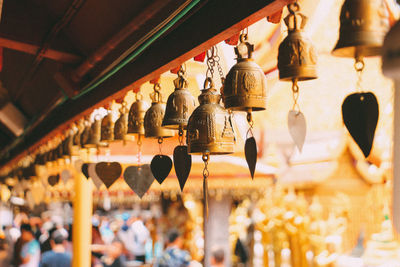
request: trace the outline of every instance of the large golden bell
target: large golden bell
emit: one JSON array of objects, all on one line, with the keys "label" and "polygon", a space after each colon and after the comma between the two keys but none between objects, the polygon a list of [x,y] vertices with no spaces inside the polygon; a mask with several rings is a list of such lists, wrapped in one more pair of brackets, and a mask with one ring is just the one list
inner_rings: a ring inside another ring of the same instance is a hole
[{"label": "large golden bell", "polygon": [[313,79],[317,79],[317,71],[316,69],[317,57],[314,46],[311,42],[302,32],[307,20],[306,16],[298,12],[299,8],[298,4],[295,3],[288,6],[289,14],[284,20],[288,30],[288,35],[282,42],[279,47],[278,60],[279,78],[282,80],[292,80],[296,79],[299,81]]},{"label": "large golden bell", "polygon": [[182,129],[186,129],[189,117],[195,108],[195,99],[187,89],[188,83],[184,76],[183,72],[179,70],[178,74],[178,78],[174,80],[175,89],[173,93],[169,95],[166,106],[165,115],[162,122],[162,126],[168,128],[173,129],[177,129],[181,127]]},{"label": "large golden bell", "polygon": [[139,95],[136,96],[136,101],[132,104],[130,110],[129,109],[128,124],[128,134],[136,134],[143,135],[145,134],[144,123],[144,117],[146,112],[149,107],[148,103],[139,98]]},{"label": "large golden bell", "polygon": [[389,29],[389,14],[384,0],[346,0],[342,6],[340,18],[340,28],[339,39],[332,53],[334,56],[351,57],[357,58],[367,56],[375,56],[380,54],[380,50],[386,33]]},{"label": "large golden bell", "polygon": [[112,113],[110,110],[109,113],[102,119],[101,124],[101,141],[104,142],[110,142],[114,140],[114,123],[112,119]]},{"label": "large golden bell", "polygon": [[188,154],[201,154],[205,153],[212,154],[226,154],[233,153],[234,151],[235,138],[233,130],[231,118],[227,111],[219,104],[221,97],[213,86],[212,78],[207,78],[204,85],[205,89],[204,88],[198,98],[201,105],[195,109],[189,119],[187,129],[187,134]]},{"label": "large golden bell", "polygon": [[159,91],[155,91],[151,96],[152,100],[152,104],[150,108],[146,111],[144,119],[145,137],[154,138],[166,138],[174,136],[174,132],[172,130],[162,127],[162,122],[164,117],[165,111],[165,104],[162,103],[161,94]]},{"label": "large golden bell", "polygon": [[115,121],[114,130],[114,140],[125,140],[128,128],[128,115],[126,105],[124,101],[120,110],[120,116],[116,122]]},{"label": "large golden bell", "polygon": [[[237,56],[237,64],[234,65],[228,73],[225,80],[223,90],[223,99],[225,108],[233,110],[250,112],[249,111],[265,110],[266,106],[267,84],[265,75],[260,66],[255,63],[251,57],[251,55],[254,49],[254,46],[247,42],[247,35],[243,33],[240,37],[240,44],[234,49]],[[248,58],[244,57],[247,52]]]}]

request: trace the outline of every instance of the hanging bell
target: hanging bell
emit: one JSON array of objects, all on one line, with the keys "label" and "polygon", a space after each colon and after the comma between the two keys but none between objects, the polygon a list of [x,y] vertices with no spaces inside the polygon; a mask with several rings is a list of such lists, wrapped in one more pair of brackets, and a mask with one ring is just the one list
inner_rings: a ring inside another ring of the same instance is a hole
[{"label": "hanging bell", "polygon": [[185,73],[182,69],[178,71],[178,77],[174,81],[175,90],[168,98],[165,111],[165,115],[162,122],[162,126],[167,128],[174,129],[180,129],[178,128],[186,129],[188,122],[189,117],[192,113],[195,108],[195,99],[187,89],[188,83],[185,77]]},{"label": "hanging bell", "polygon": [[72,156],[73,152],[73,136],[74,138],[72,131],[70,131],[70,133],[64,140],[62,144],[63,144],[63,158],[70,158]]},{"label": "hanging bell", "polygon": [[[237,56],[237,64],[234,65],[228,73],[225,80],[223,88],[223,99],[225,106],[225,108],[238,111],[247,111],[245,112],[254,111],[265,110],[266,106],[266,98],[267,84],[264,72],[259,65],[254,62],[251,56],[255,46],[247,42],[247,34],[240,34],[240,44],[234,49]],[[247,52],[247,58],[244,56]]]},{"label": "hanging bell", "polygon": [[291,81],[295,79],[299,81],[305,80],[316,79],[317,77],[317,72],[316,68],[317,58],[316,52],[314,47],[310,40],[303,34],[304,27],[307,21],[307,17],[299,12],[299,6],[297,2],[288,5],[289,15],[284,20],[288,30],[288,35],[282,42],[279,47],[278,59],[279,79],[284,80]]},{"label": "hanging bell", "polygon": [[146,111],[144,119],[145,137],[154,138],[166,138],[174,136],[174,131],[162,127],[162,122],[164,117],[165,111],[165,104],[162,103],[162,98],[160,91],[160,86],[157,82],[154,86],[154,92],[150,96],[152,100],[152,104],[150,108]]},{"label": "hanging bell", "polygon": [[227,111],[219,104],[221,96],[214,87],[211,78],[207,77],[205,81],[204,88],[198,98],[200,106],[195,109],[189,119],[187,129],[187,134],[188,154],[226,154],[233,153],[234,151],[235,138],[233,130],[231,118]]},{"label": "hanging bell", "polygon": [[89,137],[87,141],[84,145],[85,148],[94,148],[100,146],[105,146],[105,142],[101,142],[101,121],[99,118],[95,118],[93,123],[91,124],[89,132]]},{"label": "hanging bell", "polygon": [[101,124],[101,137],[100,141],[105,142],[110,142],[114,140],[114,123],[112,117],[112,111],[110,110],[108,110],[108,114],[102,119]]},{"label": "hanging bell", "polygon": [[125,140],[128,128],[128,115],[126,106],[126,102],[124,102],[123,101],[122,106],[119,111],[120,111],[120,116],[116,122],[115,121],[114,130],[114,140]]},{"label": "hanging bell", "polygon": [[359,58],[363,57],[380,55],[380,50],[386,33],[389,29],[389,14],[384,0],[346,0],[342,7],[340,17],[340,24],[339,39],[335,47],[332,52],[333,55],[337,56]]},{"label": "hanging bell", "polygon": [[146,112],[149,107],[149,106],[146,102],[142,100],[140,93],[136,93],[136,100],[132,105],[129,111],[128,124],[128,134],[136,134],[143,135],[145,134],[144,123],[144,117]]},{"label": "hanging bell", "polygon": [[82,133],[80,135],[80,142],[81,148],[85,148],[89,141],[91,129],[91,125],[89,121],[85,121],[84,124],[85,124]]}]

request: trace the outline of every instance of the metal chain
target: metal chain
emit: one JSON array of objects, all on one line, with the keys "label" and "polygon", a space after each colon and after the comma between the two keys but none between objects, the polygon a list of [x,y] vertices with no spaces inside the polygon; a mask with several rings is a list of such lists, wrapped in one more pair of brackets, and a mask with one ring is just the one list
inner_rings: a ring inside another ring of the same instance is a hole
[{"label": "metal chain", "polygon": [[179,126],[178,133],[178,139],[179,143],[181,146],[185,144],[183,142],[184,136],[183,136],[184,134],[183,127],[181,126]]},{"label": "metal chain", "polygon": [[356,90],[360,92],[362,91],[362,76],[365,65],[363,58],[361,58],[357,57],[355,60],[354,67],[357,72],[358,77],[356,85]]},{"label": "metal chain", "polygon": [[138,161],[138,165],[142,164],[141,163],[142,146],[142,144],[141,135],[139,134],[138,133],[138,138],[137,142],[138,148],[138,156],[137,154]]},{"label": "metal chain", "polygon": [[203,194],[204,206],[206,218],[204,219],[208,218],[209,211],[208,206],[208,179],[207,179],[209,176],[208,164],[209,160],[209,153],[203,153],[202,158],[203,161],[205,166],[204,165],[203,174]]},{"label": "metal chain", "polygon": [[216,67],[222,82],[223,82],[224,78],[224,74],[222,68],[220,64],[220,59],[217,46],[214,46],[207,50],[207,68],[206,77],[209,78],[213,78],[214,76],[215,67]]},{"label": "metal chain", "polygon": [[162,155],[162,149],[163,137],[159,137],[158,139],[159,149],[159,154]]},{"label": "metal chain", "polygon": [[301,112],[300,107],[298,103],[299,93],[299,87],[297,83],[297,79],[293,79],[292,84],[293,101],[293,105],[292,110],[296,111],[299,113]]}]

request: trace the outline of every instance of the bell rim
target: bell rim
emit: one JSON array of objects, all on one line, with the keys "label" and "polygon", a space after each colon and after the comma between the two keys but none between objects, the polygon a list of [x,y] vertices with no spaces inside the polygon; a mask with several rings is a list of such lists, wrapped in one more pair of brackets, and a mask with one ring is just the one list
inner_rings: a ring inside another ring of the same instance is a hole
[{"label": "bell rim", "polygon": [[356,58],[357,56],[368,57],[380,56],[381,55],[382,47],[381,45],[352,45],[346,46],[339,44],[337,44],[333,50],[331,52],[332,55],[337,57]]},{"label": "bell rim", "polygon": [[187,119],[185,124],[168,123],[168,124],[163,122],[161,125],[164,129],[165,128],[171,130],[179,130],[179,129],[181,126],[183,130],[186,130],[187,128],[187,124],[188,120]]}]

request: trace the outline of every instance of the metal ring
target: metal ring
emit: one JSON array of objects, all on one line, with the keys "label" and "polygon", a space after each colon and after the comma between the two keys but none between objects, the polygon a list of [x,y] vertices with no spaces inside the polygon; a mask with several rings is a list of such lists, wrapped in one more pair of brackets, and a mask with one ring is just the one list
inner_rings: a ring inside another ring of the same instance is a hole
[{"label": "metal ring", "polygon": [[205,152],[202,154],[202,158],[203,162],[208,162],[209,160],[209,152]]},{"label": "metal ring", "polygon": [[364,71],[363,70],[365,66],[365,64],[362,58],[356,58],[354,65],[355,70],[358,72]]}]

